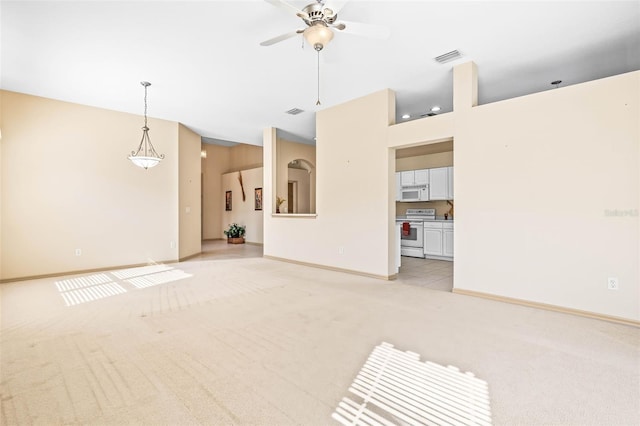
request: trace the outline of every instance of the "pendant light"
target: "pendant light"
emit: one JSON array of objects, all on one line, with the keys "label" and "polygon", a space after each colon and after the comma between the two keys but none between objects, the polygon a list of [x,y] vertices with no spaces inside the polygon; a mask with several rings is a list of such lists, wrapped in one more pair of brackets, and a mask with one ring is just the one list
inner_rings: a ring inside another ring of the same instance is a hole
[{"label": "pendant light", "polygon": [[145,92],[144,101],[144,127],[142,127],[143,133],[141,141],[138,147],[137,151],[132,151],[131,156],[127,157],[137,166],[146,169],[156,166],[165,157],[164,154],[158,155],[151,142],[148,134],[149,130],[147,123],[147,89],[151,84],[150,82],[144,81],[140,83],[144,88]]}]

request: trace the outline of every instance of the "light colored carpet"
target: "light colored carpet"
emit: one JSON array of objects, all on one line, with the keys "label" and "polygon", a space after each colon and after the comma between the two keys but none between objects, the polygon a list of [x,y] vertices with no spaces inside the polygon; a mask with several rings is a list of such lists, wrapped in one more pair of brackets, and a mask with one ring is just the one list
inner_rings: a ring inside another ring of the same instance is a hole
[{"label": "light colored carpet", "polygon": [[[375,346],[384,341],[421,355],[421,359],[469,371],[489,385],[491,416],[494,424],[638,425],[640,417],[640,331],[636,328],[448,293],[399,282],[389,282],[258,258],[198,260],[173,265],[173,274],[131,282],[130,274],[108,272],[94,284],[68,280],[62,288],[55,283],[77,277],[35,280],[1,285],[1,423],[6,425],[51,424],[204,424],[311,425],[336,424],[331,415]],[[101,297],[98,288],[90,292],[96,300],[68,304],[62,293],[107,284],[125,290]]]}]

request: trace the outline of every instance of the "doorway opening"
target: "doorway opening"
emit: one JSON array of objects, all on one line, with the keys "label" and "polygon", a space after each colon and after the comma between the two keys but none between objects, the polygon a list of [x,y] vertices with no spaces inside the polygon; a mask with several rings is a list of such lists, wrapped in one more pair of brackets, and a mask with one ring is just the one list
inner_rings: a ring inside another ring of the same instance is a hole
[{"label": "doorway opening", "polygon": [[[453,246],[454,224],[453,210],[454,200],[454,144],[453,138],[447,141],[396,149],[396,191],[394,195],[396,211],[396,225],[400,225],[401,237],[400,241],[401,249],[400,265],[397,280],[404,283],[441,291],[453,291],[453,268],[455,255]],[[416,188],[422,188],[420,198],[406,197]],[[420,238],[412,238],[411,232],[413,228],[421,230]],[[402,237],[403,228],[409,228],[408,236]],[[416,248],[417,241],[421,246]]]}]

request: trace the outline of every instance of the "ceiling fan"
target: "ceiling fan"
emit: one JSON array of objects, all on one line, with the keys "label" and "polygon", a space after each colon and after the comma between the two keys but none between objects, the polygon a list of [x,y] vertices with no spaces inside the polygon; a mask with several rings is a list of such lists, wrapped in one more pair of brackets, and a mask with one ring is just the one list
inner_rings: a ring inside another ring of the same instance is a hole
[{"label": "ceiling fan", "polygon": [[303,34],[308,43],[318,52],[333,39],[333,30],[345,33],[380,39],[385,39],[389,37],[389,31],[386,27],[342,20],[338,20],[338,13],[348,0],[336,1],[327,4],[324,0],[317,0],[301,9],[283,0],[264,0],[269,3],[301,18],[306,25],[306,28],[300,29],[263,41],[260,45],[269,46],[293,37],[299,34]]}]

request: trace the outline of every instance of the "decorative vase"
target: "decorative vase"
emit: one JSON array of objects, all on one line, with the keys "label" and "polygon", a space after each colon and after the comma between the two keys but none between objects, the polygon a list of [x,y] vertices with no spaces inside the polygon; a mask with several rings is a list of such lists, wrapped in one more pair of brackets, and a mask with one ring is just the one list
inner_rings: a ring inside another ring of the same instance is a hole
[{"label": "decorative vase", "polygon": [[276,213],[280,213],[280,209],[278,205],[276,208]]},{"label": "decorative vase", "polygon": [[228,244],[241,244],[245,243],[245,241],[244,237],[228,237]]}]

